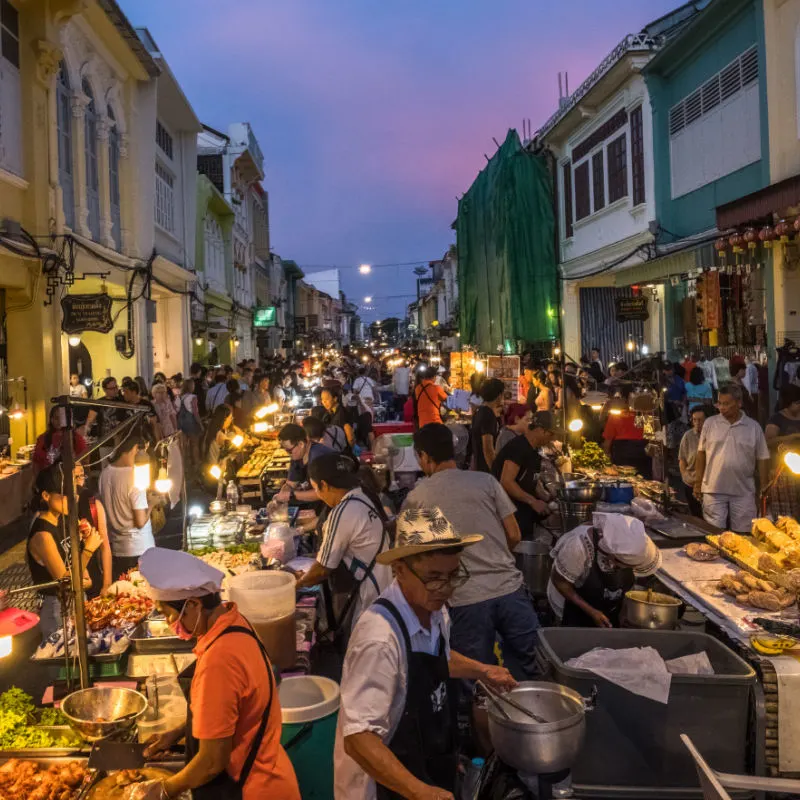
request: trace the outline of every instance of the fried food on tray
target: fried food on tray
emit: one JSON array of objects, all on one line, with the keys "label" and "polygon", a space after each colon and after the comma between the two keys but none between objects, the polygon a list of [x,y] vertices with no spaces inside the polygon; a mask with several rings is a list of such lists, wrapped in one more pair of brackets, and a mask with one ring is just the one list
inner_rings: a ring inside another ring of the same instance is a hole
[{"label": "fried food on tray", "polygon": [[783,516],[779,516],[776,522],[776,527],[797,541],[800,541],[800,523],[791,517]]},{"label": "fried food on tray", "polygon": [[783,580],[788,589],[796,594],[796,593],[800,592],[800,569],[793,569],[784,574]]},{"label": "fried food on tray", "polygon": [[759,557],[757,565],[759,570],[765,573],[773,573],[782,571],[783,567],[783,558],[779,558],[781,554],[767,554],[765,553]]},{"label": "fried food on tray", "polygon": [[55,764],[49,767],[41,766],[35,762],[16,759],[11,759],[0,767],[0,796],[5,800],[70,800],[78,794],[81,785],[87,774],[87,768],[79,761]]},{"label": "fried food on tray", "polygon": [[796,601],[796,593],[767,580],[757,578],[743,571],[739,571],[734,575],[726,575],[721,578],[717,587],[725,594],[734,598],[738,603],[755,608],[771,611],[778,611],[791,605]]},{"label": "fried food on tray", "polygon": [[747,603],[755,607],[771,611],[777,611],[781,609],[781,599],[776,593],[756,591],[752,591],[749,595]]},{"label": "fried food on tray", "polygon": [[776,529],[776,530],[768,532],[765,536],[765,541],[777,550],[782,550],[797,545],[794,539],[785,533]]},{"label": "fried food on tray", "polygon": [[718,551],[709,544],[693,542],[686,545],[684,549],[687,556],[693,560],[698,561],[710,561],[718,558]]},{"label": "fried food on tray", "polygon": [[760,541],[766,540],[767,535],[774,532],[780,532],[776,526],[767,518],[758,518],[753,520],[751,529],[751,533],[754,538]]}]

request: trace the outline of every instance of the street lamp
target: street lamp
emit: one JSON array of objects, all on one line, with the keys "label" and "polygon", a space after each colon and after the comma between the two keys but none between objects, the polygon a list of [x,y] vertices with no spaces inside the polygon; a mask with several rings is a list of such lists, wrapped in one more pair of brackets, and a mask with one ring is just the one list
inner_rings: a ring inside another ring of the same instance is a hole
[{"label": "street lamp", "polygon": [[371,303],[373,298],[371,297],[373,296],[368,296],[364,297],[364,302],[367,303]]},{"label": "street lamp", "polygon": [[371,265],[367,264],[361,264],[359,268],[359,270],[360,274],[365,275],[370,274],[372,269]]},{"label": "street lamp", "polygon": [[76,347],[80,345],[81,339],[79,335],[72,335],[68,337],[68,343],[70,347]]}]

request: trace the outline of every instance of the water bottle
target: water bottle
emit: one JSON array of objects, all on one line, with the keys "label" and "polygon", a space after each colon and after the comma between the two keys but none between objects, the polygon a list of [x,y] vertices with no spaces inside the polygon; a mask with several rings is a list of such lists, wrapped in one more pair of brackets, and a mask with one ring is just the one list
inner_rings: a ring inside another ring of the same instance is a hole
[{"label": "water bottle", "polygon": [[234,480],[230,480],[227,485],[226,491],[227,511],[235,511],[239,500],[239,494],[238,489]]},{"label": "water bottle", "polygon": [[474,800],[478,789],[482,771],[485,763],[484,758],[476,757],[471,760],[467,766],[461,784],[461,789],[459,795],[459,800]]}]

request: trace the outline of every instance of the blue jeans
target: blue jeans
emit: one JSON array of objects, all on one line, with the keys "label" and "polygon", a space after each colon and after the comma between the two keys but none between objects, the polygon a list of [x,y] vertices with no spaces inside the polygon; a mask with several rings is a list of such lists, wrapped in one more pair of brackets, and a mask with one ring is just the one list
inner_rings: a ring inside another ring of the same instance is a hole
[{"label": "blue jeans", "polygon": [[535,652],[538,641],[539,622],[527,590],[524,585],[512,593],[492,599],[450,609],[451,622],[450,645],[456,652],[485,664],[495,664],[494,645],[497,638],[501,639],[504,662],[517,680],[533,680],[540,676],[535,659]]}]

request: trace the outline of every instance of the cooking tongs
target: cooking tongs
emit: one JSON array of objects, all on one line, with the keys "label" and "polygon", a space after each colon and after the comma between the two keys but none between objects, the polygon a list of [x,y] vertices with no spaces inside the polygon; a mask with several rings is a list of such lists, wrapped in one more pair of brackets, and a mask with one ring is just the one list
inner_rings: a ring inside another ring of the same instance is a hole
[{"label": "cooking tongs", "polygon": [[502,705],[500,701],[506,703],[535,721],[540,724],[547,724],[547,720],[540,717],[522,705],[506,695],[499,694],[479,680],[475,682],[486,694],[500,712],[505,718],[511,720],[510,716]]}]

